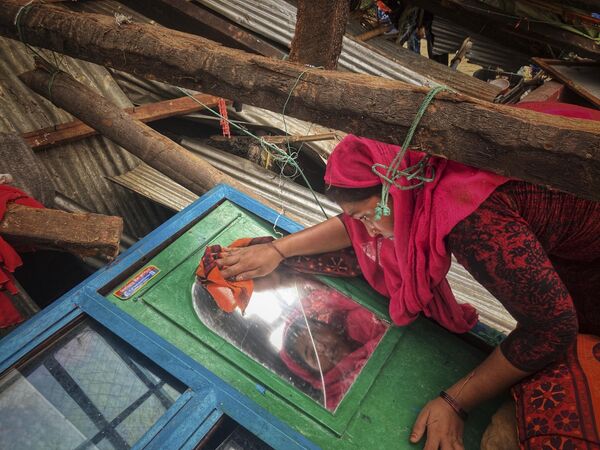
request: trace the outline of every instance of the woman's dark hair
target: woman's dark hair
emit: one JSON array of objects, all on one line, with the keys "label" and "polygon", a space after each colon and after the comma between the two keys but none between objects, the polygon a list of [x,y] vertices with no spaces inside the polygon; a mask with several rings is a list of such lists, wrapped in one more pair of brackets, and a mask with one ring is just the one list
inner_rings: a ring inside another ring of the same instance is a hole
[{"label": "woman's dark hair", "polygon": [[331,200],[337,203],[345,203],[362,201],[372,197],[381,195],[382,186],[379,183],[378,185],[364,188],[345,188],[334,186],[328,186],[325,191],[325,195]]}]

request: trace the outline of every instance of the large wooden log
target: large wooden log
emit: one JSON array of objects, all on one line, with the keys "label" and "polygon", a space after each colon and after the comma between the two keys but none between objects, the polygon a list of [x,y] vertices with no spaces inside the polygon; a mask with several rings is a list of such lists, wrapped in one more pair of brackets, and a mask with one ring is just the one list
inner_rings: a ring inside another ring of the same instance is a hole
[{"label": "large wooden log", "polygon": [[[19,75],[20,79],[33,90],[51,101],[138,157],[145,162],[196,194],[200,195],[220,183],[226,183],[256,198],[252,192],[246,189],[234,179],[218,170],[205,161],[143,123],[135,119],[91,89],[83,85],[64,72],[52,74],[42,68]],[[262,198],[258,200],[265,202]]]},{"label": "large wooden log", "polygon": [[349,12],[349,0],[332,0],[325,2],[321,0],[299,0],[297,7],[297,17],[294,35],[291,44],[289,60],[327,69],[335,69],[342,49],[342,44]]},{"label": "large wooden log", "polygon": [[[319,70],[226,48],[203,38],[155,26],[132,24],[117,25],[112,18],[91,14],[77,14],[46,4],[32,4],[21,10],[23,2],[16,0],[4,0],[0,15],[0,34],[21,39],[33,45],[49,48],[72,56],[129,72],[150,79],[156,79],[280,112],[289,96],[286,113],[292,116],[356,134],[393,143],[401,142],[425,95],[426,89],[409,86],[401,82],[365,75]],[[480,101],[457,94],[441,93],[423,118],[414,140],[414,144],[426,152],[506,175],[536,183],[544,184],[588,198],[600,199],[600,125],[594,122],[562,118]],[[21,33],[16,32],[15,18],[20,11],[18,22]]]},{"label": "large wooden log", "polygon": [[112,259],[117,256],[119,249],[119,244],[124,222],[121,217],[84,213],[70,213],[58,210],[34,208],[10,203],[4,216],[0,222],[0,234],[10,243],[71,252],[80,256],[101,257],[107,259]]}]

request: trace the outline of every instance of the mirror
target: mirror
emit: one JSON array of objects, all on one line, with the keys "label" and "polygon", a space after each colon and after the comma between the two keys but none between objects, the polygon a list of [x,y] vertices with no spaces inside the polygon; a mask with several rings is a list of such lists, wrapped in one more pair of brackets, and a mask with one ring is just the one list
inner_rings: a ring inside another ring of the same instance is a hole
[{"label": "mirror", "polygon": [[334,411],[354,382],[388,328],[388,324],[371,312],[348,297],[311,276],[280,268],[268,276],[254,280],[254,290],[244,314],[238,308],[230,314],[222,311],[202,284],[196,280],[192,290],[194,308],[199,319],[207,327],[240,350],[278,375],[329,410]]}]

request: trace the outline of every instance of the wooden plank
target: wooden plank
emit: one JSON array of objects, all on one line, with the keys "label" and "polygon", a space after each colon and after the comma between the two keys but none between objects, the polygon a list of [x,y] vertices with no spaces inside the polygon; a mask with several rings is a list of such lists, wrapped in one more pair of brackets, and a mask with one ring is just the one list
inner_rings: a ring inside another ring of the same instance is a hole
[{"label": "wooden plank", "polygon": [[532,58],[533,61],[541,67],[544,71],[563,83],[574,92],[588,101],[597,108],[600,108],[600,62],[582,61],[568,61],[538,58]]},{"label": "wooden plank", "polygon": [[124,222],[121,217],[86,213],[70,213],[54,209],[34,208],[10,203],[0,225],[0,232],[5,239],[12,243],[30,245],[39,248],[67,251],[80,256],[91,256],[112,259],[117,256],[119,249],[119,244]]},{"label": "wooden plank", "polygon": [[365,42],[368,40],[372,39],[385,33],[390,30],[391,26],[380,26],[373,29],[360,34],[354,36],[354,39],[358,41]]},{"label": "wooden plank", "polygon": [[[79,120],[75,120],[70,122],[22,134],[22,136],[28,145],[34,150],[40,150],[85,138],[97,134],[97,131],[85,124]],[[170,117],[178,116],[192,113],[203,109],[204,107],[187,96],[176,99],[163,101],[124,109],[133,118],[146,123]],[[218,97],[202,94],[197,94],[193,97],[209,107],[215,107],[218,101]]]},{"label": "wooden plank", "polygon": [[[50,72],[42,68],[19,75],[20,79],[34,91],[43,96],[51,97],[52,102],[89,125],[151,166],[198,195],[203,193],[221,183],[228,184],[249,195],[259,198],[267,205],[277,207],[242,185],[236,180],[215,168],[207,162],[123,111],[90,88],[81,84],[65,72]],[[52,82],[52,91],[50,96],[47,87]]]},{"label": "wooden plank", "polygon": [[[159,80],[279,112],[286,106],[285,114],[388,143],[401,143],[428,91],[397,81],[366,75],[316,69],[284,61],[280,61],[224,47],[206,39],[152,25],[136,24],[116,24],[113,18],[93,14],[73,13],[40,2],[28,6],[27,14],[20,16],[20,37],[32,45],[47,47],[72,56],[134,73],[138,76]],[[600,124],[596,122],[563,118],[481,101],[454,93],[440,93],[426,112],[415,135],[414,146],[431,154],[534,183],[544,184],[588,198],[600,200]],[[15,38],[19,36],[14,21],[23,2],[16,0],[5,0],[0,13],[0,34]],[[185,178],[177,169],[173,174],[193,191],[203,191],[221,176],[202,180],[193,169]],[[47,94],[48,80],[39,85],[38,93]],[[168,163],[154,163],[159,171],[168,170]],[[147,155],[149,151],[143,146],[138,150]]]},{"label": "wooden plank", "polygon": [[[311,135],[296,135],[274,136],[262,136],[262,139],[266,142],[274,144],[299,143],[304,142],[312,142],[326,140],[332,140],[336,138],[336,133],[332,132],[328,133],[324,133]],[[242,141],[248,144],[252,143],[257,144],[253,137],[245,136],[233,136],[230,138],[218,135],[216,136],[211,136],[210,140],[214,142],[223,142]]]},{"label": "wooden plank", "polygon": [[563,84],[552,80],[547,81],[539,87],[530,92],[527,96],[523,97],[522,102],[537,102],[552,101],[556,102],[561,101],[563,94],[565,88]]},{"label": "wooden plank", "polygon": [[294,35],[290,47],[289,60],[327,69],[335,69],[342,49],[342,44],[349,12],[349,0],[330,0],[326,2],[319,0],[297,0],[297,16]]}]

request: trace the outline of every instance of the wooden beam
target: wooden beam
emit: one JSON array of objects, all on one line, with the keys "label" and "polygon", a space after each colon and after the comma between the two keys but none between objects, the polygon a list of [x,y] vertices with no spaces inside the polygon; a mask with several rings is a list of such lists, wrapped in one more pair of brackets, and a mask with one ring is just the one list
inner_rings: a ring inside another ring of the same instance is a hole
[{"label": "wooden beam", "polygon": [[297,7],[297,16],[294,35],[291,42],[289,60],[292,61],[332,70],[336,68],[338,59],[342,49],[342,44],[349,12],[349,0],[331,0],[324,2],[320,0],[299,0]]},{"label": "wooden beam", "polygon": [[123,227],[123,221],[121,217],[86,213],[72,213],[51,209],[35,208],[14,204],[9,204],[6,212],[0,223],[0,234],[10,243],[22,245],[29,245],[39,248],[67,251],[80,256],[87,256],[100,257],[112,260],[119,253],[119,244]]},{"label": "wooden beam", "polygon": [[[34,150],[40,150],[89,137],[99,133],[91,127],[78,120],[75,120],[70,122],[22,134],[22,136],[28,145]],[[124,109],[133,118],[142,122],[146,123],[170,117],[178,116],[192,113],[203,109],[204,107],[192,99],[186,96],[181,98],[163,101]],[[197,94],[193,97],[209,107],[215,107],[218,101],[217,97],[201,94]]]},{"label": "wooden beam", "polygon": [[[332,132],[325,133],[310,135],[296,135],[274,136],[262,136],[262,139],[266,142],[274,144],[301,143],[302,142],[311,142],[327,140],[332,140],[336,138],[336,133]],[[211,136],[210,139],[213,142],[221,142],[225,143],[235,141],[241,141],[249,143],[256,143],[253,137],[245,136],[232,136],[231,138],[218,135],[216,136]]]},{"label": "wooden beam", "polygon": [[[135,119],[90,88],[81,84],[64,71],[51,73],[42,68],[19,75],[20,79],[34,91],[50,100],[55,104],[95,129],[151,166],[198,195],[203,193],[220,183],[228,184],[270,206],[271,203],[246,188],[234,179],[215,168],[207,162],[141,122]],[[47,90],[50,82],[52,86],[51,91]]]},{"label": "wooden beam", "polygon": [[379,36],[385,33],[390,30],[390,26],[384,25],[386,26],[380,26],[373,29],[365,32],[361,34],[354,36],[354,39],[358,41],[365,42],[371,39]]},{"label": "wooden beam", "polygon": [[[400,144],[428,90],[392,80],[366,75],[321,70],[227,48],[203,38],[155,26],[139,24],[116,24],[113,18],[92,14],[73,13],[42,3],[33,3],[19,15],[20,37],[30,44],[48,48],[79,58],[129,72],[142,77],[159,80],[279,112],[285,111],[288,115],[385,142]],[[440,93],[425,114],[415,135],[414,145],[428,153],[531,182],[547,185],[588,198],[600,200],[600,124],[596,122],[563,118],[481,101],[453,93]],[[19,39],[14,20],[24,2],[16,0],[5,0],[0,15],[0,34]],[[47,81],[41,87],[47,93]]]}]

